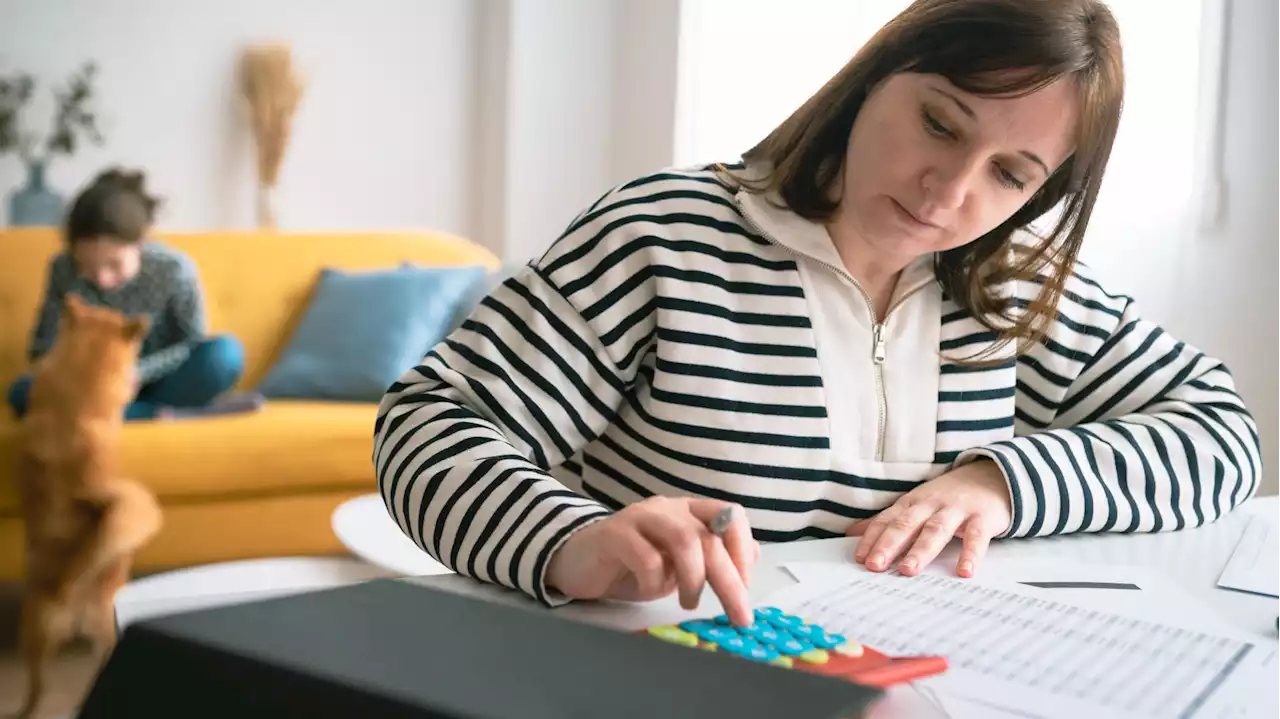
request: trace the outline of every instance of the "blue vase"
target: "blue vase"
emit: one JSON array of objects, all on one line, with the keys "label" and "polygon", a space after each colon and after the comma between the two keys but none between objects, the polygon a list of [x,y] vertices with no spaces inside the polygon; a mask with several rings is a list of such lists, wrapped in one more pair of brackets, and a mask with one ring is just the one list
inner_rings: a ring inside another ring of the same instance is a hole
[{"label": "blue vase", "polygon": [[47,187],[45,179],[45,164],[37,162],[26,165],[28,171],[26,185],[15,190],[9,197],[9,225],[14,226],[58,226],[62,222],[65,205],[65,198]]}]

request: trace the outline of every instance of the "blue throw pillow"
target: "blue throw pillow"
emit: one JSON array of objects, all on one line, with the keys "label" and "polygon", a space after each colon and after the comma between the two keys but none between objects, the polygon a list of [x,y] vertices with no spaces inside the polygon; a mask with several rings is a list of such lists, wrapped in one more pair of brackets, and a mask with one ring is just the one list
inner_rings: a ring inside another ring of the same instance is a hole
[{"label": "blue throw pillow", "polygon": [[480,280],[475,283],[459,304],[451,322],[448,334],[460,327],[477,308],[480,303],[500,285],[509,278],[517,274],[525,269],[527,263],[507,263],[497,270],[487,272]]},{"label": "blue throw pillow", "polygon": [[266,397],[368,402],[378,402],[388,387],[446,336],[458,307],[486,273],[482,267],[424,267],[404,266],[391,270],[353,273],[326,268],[298,327],[276,363],[257,388]]}]

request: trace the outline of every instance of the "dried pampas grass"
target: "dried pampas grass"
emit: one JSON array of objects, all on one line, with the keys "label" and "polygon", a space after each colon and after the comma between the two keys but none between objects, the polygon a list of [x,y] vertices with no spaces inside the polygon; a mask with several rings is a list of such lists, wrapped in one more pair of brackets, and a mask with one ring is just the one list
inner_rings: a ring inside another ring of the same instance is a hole
[{"label": "dried pampas grass", "polygon": [[265,44],[248,47],[242,56],[240,72],[240,88],[247,105],[257,151],[257,167],[259,182],[258,204],[259,226],[274,229],[276,222],[273,197],[284,155],[291,136],[292,121],[304,91],[304,84],[295,67],[289,47],[281,44]]}]

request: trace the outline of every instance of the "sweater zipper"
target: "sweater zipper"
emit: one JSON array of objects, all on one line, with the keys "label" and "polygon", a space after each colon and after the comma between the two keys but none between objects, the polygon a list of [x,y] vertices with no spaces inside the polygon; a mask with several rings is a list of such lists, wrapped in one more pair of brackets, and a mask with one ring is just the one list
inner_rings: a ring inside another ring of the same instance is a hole
[{"label": "sweater zipper", "polygon": [[878,409],[878,417],[875,461],[883,461],[887,421],[887,392],[885,384],[883,367],[887,356],[887,348],[884,333],[887,323],[895,310],[908,298],[921,289],[928,285],[928,281],[922,282],[906,291],[887,309],[883,323],[877,320],[877,313],[872,299],[862,286],[848,271],[817,258],[800,252],[777,240],[757,224],[738,201],[739,206],[746,221],[763,237],[773,244],[794,256],[814,262],[834,273],[837,277],[852,285],[864,298],[873,330],[872,357],[875,378]]}]

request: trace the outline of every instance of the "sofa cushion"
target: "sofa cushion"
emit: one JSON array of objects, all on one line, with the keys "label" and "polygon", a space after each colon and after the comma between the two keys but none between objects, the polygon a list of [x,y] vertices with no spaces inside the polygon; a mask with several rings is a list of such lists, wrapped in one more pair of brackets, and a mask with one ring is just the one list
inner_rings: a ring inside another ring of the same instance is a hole
[{"label": "sofa cushion", "polygon": [[459,304],[449,324],[449,331],[445,334],[450,334],[464,323],[476,309],[481,301],[509,278],[514,276],[526,268],[527,263],[507,263],[497,270],[488,271],[479,281],[474,283],[472,287]]},{"label": "sofa cushion", "polygon": [[[121,436],[121,474],[143,481],[166,503],[277,496],[336,490],[376,491],[372,460],[372,439],[377,404],[271,400],[260,412],[188,420],[129,422]],[[0,427],[0,462],[13,464],[18,435],[16,422]],[[10,482],[0,482],[0,515],[18,514],[16,487]]]},{"label": "sofa cushion", "polygon": [[359,402],[377,402],[390,384],[413,366],[448,333],[458,307],[486,273],[482,267],[416,267],[409,265],[381,271],[349,272],[327,268],[322,273],[315,292],[298,327],[280,357],[257,388],[267,397],[317,399]]}]

